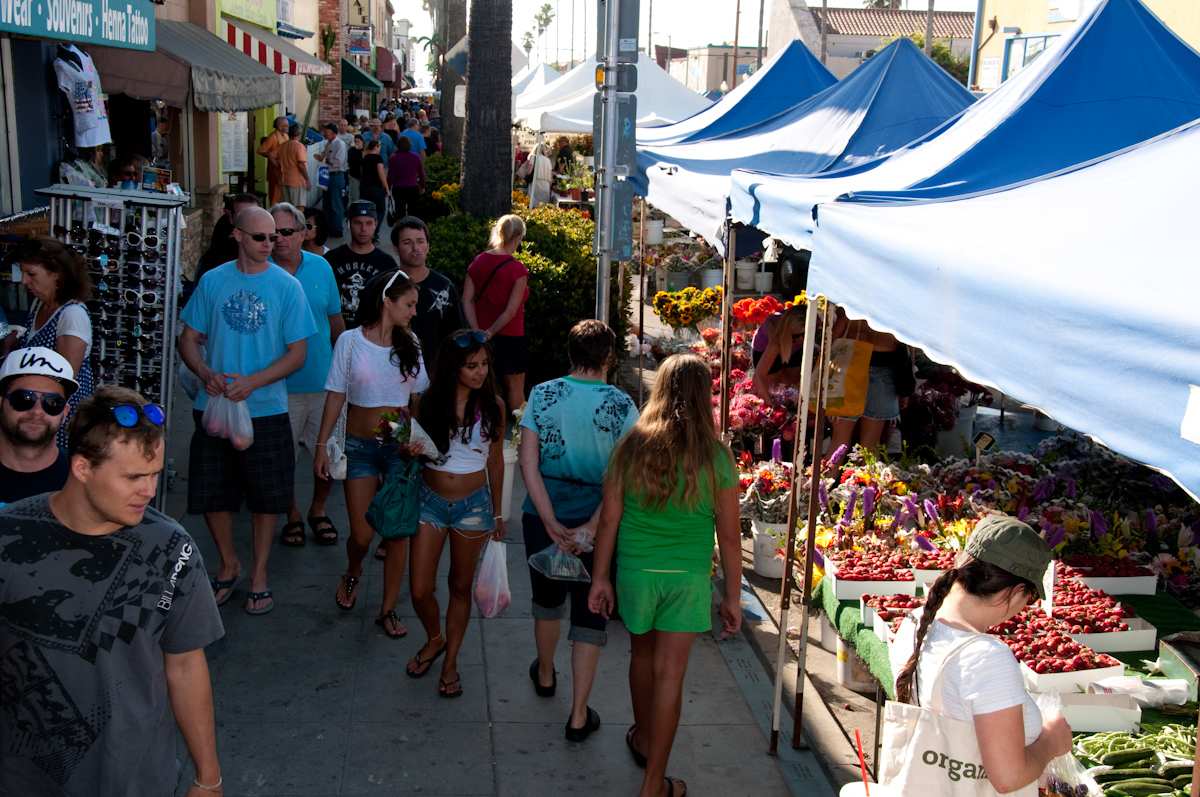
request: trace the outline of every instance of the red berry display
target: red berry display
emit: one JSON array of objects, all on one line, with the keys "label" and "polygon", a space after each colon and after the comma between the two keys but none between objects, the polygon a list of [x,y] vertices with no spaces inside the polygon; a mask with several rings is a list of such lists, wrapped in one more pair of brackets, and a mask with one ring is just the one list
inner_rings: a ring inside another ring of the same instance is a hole
[{"label": "red berry display", "polygon": [[914,577],[905,554],[900,552],[872,551],[847,551],[836,560],[836,579],[848,581],[913,581]]}]

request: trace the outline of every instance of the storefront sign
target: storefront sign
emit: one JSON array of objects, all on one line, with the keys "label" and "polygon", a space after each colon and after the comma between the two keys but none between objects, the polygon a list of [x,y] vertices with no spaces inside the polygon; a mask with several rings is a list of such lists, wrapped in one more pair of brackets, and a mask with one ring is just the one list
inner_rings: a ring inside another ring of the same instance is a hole
[{"label": "storefront sign", "polygon": [[150,0],[0,0],[0,30],[38,38],[63,41],[70,41],[128,49],[151,51],[155,50],[155,15]]},{"label": "storefront sign", "polygon": [[347,0],[347,21],[349,25],[359,27],[370,26],[372,22],[370,11],[370,0]]},{"label": "storefront sign", "polygon": [[240,172],[248,171],[248,141],[247,137],[248,125],[247,112],[228,112],[220,114],[220,125],[219,129],[221,154],[221,173]]},{"label": "storefront sign", "polygon": [[[276,0],[220,0],[220,9],[221,13],[254,23],[269,30],[274,31],[276,24]],[[1,3],[7,0],[0,0]]]},{"label": "storefront sign", "polygon": [[370,55],[372,51],[372,37],[371,26],[364,27],[350,26],[347,28],[346,47],[346,53],[353,55]]}]

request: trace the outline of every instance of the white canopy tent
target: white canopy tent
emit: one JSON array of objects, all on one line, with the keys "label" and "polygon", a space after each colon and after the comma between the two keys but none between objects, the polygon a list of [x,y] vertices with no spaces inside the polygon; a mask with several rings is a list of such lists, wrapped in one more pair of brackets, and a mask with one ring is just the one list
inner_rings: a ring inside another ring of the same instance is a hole
[{"label": "white canopy tent", "polygon": [[[572,133],[587,133],[592,131],[593,103],[596,92],[594,81],[596,62],[594,57],[582,62],[556,80],[537,90],[528,90],[517,98],[514,122],[539,132]],[[651,126],[669,124],[691,116],[709,106],[711,102],[673,79],[645,54],[639,54],[637,86],[637,126]]]},{"label": "white canopy tent", "polygon": [[522,69],[514,75],[511,84],[512,93],[514,100],[526,91],[536,91],[558,79],[561,75],[557,70],[545,64],[531,64]]},{"label": "white canopy tent", "polygon": [[1123,454],[1172,476],[1194,498],[1200,497],[1200,319],[1195,304],[1200,278],[1194,259],[1200,248],[1200,227],[1194,221],[1195,178],[1187,164],[1200,163],[1200,120],[1122,152],[1005,190],[947,199],[876,202],[842,201],[821,205],[808,283],[810,295],[822,294],[845,307],[846,312],[925,350],[934,360],[956,366],[966,378],[991,385]]}]

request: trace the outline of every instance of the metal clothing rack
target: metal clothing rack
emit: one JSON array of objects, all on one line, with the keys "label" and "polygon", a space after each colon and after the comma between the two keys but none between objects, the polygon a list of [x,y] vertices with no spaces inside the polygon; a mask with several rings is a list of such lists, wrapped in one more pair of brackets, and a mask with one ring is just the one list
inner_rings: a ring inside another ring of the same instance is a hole
[{"label": "metal clothing rack", "polygon": [[[178,358],[175,342],[181,279],[180,257],[183,220],[182,209],[189,201],[188,195],[170,195],[145,191],[82,187],[63,184],[40,189],[36,192],[50,199],[50,234],[84,256],[95,291],[87,305],[93,329],[91,361],[97,385],[114,384],[135,390],[150,401],[162,405],[167,418],[171,418]],[[161,510],[166,502],[166,468],[153,504]]]}]

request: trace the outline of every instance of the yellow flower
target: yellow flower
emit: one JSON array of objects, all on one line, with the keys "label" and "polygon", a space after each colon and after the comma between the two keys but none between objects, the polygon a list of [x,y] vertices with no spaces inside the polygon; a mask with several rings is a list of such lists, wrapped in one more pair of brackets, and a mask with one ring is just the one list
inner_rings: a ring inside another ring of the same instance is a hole
[{"label": "yellow flower", "polygon": [[893,484],[892,489],[893,493],[898,496],[904,496],[908,494],[908,487],[903,481],[898,481]]}]

